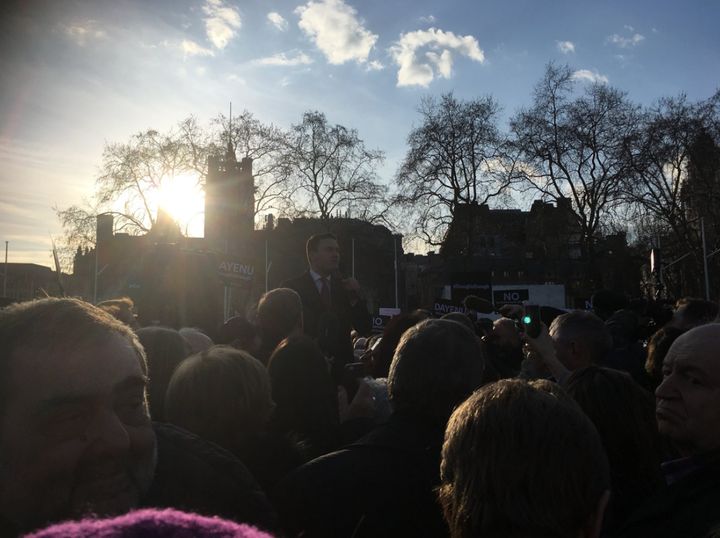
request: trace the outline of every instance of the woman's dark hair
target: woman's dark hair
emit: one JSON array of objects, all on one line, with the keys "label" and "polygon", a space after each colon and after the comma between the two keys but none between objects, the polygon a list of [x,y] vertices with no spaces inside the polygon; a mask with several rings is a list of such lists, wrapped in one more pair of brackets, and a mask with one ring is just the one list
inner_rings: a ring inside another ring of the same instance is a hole
[{"label": "woman's dark hair", "polygon": [[305,336],[293,336],[282,341],[271,355],[268,366],[272,390],[272,397],[276,405],[271,422],[272,429],[277,433],[290,434],[308,445],[309,455],[320,455],[336,449],[340,441],[340,437],[337,392],[329,371],[328,364],[321,350],[315,341]]},{"label": "woman's dark hair", "polygon": [[454,321],[440,319],[424,320],[405,331],[396,349],[388,378],[388,392],[394,411],[415,416],[429,423],[444,425],[455,407],[483,384],[486,360],[478,339],[468,328]]},{"label": "woman's dark hair", "polygon": [[177,367],[190,353],[189,345],[177,330],[163,327],[145,327],[137,330],[137,336],[144,348],[147,356],[149,381],[148,386],[148,397],[151,416],[154,421],[165,421],[164,401],[167,388],[174,371]]},{"label": "woman's dark hair", "polygon": [[619,523],[651,493],[663,483],[660,465],[662,457],[662,447],[655,419],[655,404],[653,396],[641,387],[627,373],[612,369],[593,366],[573,372],[566,384],[566,391],[576,401],[598,430],[609,460],[613,490],[608,524]]},{"label": "woman's dark hair", "polygon": [[166,415],[168,421],[235,452],[240,451],[245,440],[260,433],[267,424],[273,407],[268,374],[264,366],[248,353],[228,346],[214,346],[205,351],[191,356],[178,367],[171,379],[166,396]]},{"label": "woman's dark hair", "polygon": [[662,381],[663,377],[662,372],[662,367],[664,359],[671,346],[678,337],[683,334],[686,330],[671,326],[667,326],[660,329],[649,339],[647,350],[647,356],[645,364],[645,369],[649,376],[653,387],[657,388]]}]

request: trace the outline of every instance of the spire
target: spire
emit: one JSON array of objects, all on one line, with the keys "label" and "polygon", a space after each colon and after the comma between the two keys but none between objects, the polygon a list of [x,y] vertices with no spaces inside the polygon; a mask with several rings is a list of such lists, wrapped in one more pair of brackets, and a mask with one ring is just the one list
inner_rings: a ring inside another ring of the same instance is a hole
[{"label": "spire", "polygon": [[234,149],[232,143],[232,102],[230,102],[229,122],[228,127],[228,135],[226,157],[226,162],[236,162],[236,158]]}]

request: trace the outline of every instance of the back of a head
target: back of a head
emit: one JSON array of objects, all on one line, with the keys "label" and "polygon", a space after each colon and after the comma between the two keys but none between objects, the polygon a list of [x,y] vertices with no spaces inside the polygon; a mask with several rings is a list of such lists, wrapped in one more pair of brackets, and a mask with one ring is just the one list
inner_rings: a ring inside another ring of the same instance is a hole
[{"label": "back of a head", "polygon": [[217,338],[215,342],[222,345],[227,345],[253,353],[256,351],[257,343],[257,328],[249,321],[241,316],[234,316],[225,321],[219,328]]},{"label": "back of a head", "polygon": [[630,346],[638,340],[639,318],[635,311],[624,309],[615,312],[604,322],[611,335],[613,342],[613,349]]},{"label": "back of a head", "polygon": [[288,288],[278,288],[265,293],[259,301],[257,309],[257,325],[260,330],[263,346],[274,348],[276,344],[298,329],[302,329],[302,314],[303,308],[301,298],[297,292]]},{"label": "back of a head", "polygon": [[138,356],[143,370],[147,371],[147,364],[144,351],[135,334],[128,326],[103,310],[81,300],[72,298],[46,298],[22,303],[16,303],[0,310],[0,407],[5,403],[6,391],[2,384],[8,377],[7,373],[12,357],[21,349],[41,353],[51,353],[102,341],[110,334],[118,334],[129,341]]},{"label": "back of a head", "polygon": [[583,350],[591,363],[601,363],[612,348],[612,337],[608,329],[602,320],[592,312],[577,310],[557,316],[548,330],[553,338],[568,342],[572,342]]},{"label": "back of a head", "polygon": [[152,419],[158,421],[165,421],[164,405],[165,393],[174,371],[177,367],[190,353],[190,348],[187,342],[177,330],[164,327],[145,327],[137,331],[137,335],[145,350],[147,356],[149,376],[148,385],[148,398]]},{"label": "back of a head", "polygon": [[445,423],[453,408],[482,384],[485,367],[485,358],[477,338],[468,328],[453,321],[436,319],[423,321],[407,330],[403,335],[397,347],[390,370],[388,381],[389,394],[395,411],[418,416],[441,425]]},{"label": "back of a head", "polygon": [[268,373],[263,365],[246,352],[227,346],[214,346],[203,352],[193,355],[181,363],[173,375],[168,387],[166,397],[166,415],[168,421],[231,450],[236,450],[243,440],[260,432],[267,422],[273,407]]},{"label": "back of a head", "polygon": [[334,424],[338,421],[337,394],[326,361],[319,347],[315,341],[305,336],[293,336],[282,341],[271,355],[268,367],[271,383],[273,400],[276,404],[274,419],[277,426],[284,431],[294,430],[301,432]]},{"label": "back of a head", "polygon": [[661,445],[655,417],[655,401],[653,396],[641,387],[627,374],[621,371],[595,366],[575,371],[567,381],[566,390],[592,421],[599,433],[609,460],[613,479],[613,490],[617,512],[616,517],[627,516],[637,503],[649,495],[661,482],[660,462],[661,458]]},{"label": "back of a head", "polygon": [[696,298],[686,298],[679,299],[675,306],[675,312],[671,323],[672,325],[685,330],[714,321],[718,315],[718,307],[717,303]]},{"label": "back of a head", "polygon": [[211,338],[200,329],[191,327],[184,327],[178,330],[180,334],[185,340],[189,349],[189,354],[199,353],[208,349],[214,344]]},{"label": "back of a head", "polygon": [[450,312],[443,315],[441,319],[451,320],[461,324],[467,327],[471,332],[475,333],[475,326],[473,322],[468,315],[461,312]]},{"label": "back of a head", "polygon": [[590,421],[582,412],[560,389],[545,381],[529,383],[521,380],[500,380],[477,391],[454,412],[448,424],[442,454],[440,500],[453,537],[576,537],[593,522],[604,494],[610,486],[608,464],[598,434]]},{"label": "back of a head", "polygon": [[665,326],[655,332],[648,342],[647,351],[647,357],[645,365],[645,369],[655,387],[661,383],[663,378],[662,371],[663,361],[673,342],[686,331],[677,327],[669,326]]}]

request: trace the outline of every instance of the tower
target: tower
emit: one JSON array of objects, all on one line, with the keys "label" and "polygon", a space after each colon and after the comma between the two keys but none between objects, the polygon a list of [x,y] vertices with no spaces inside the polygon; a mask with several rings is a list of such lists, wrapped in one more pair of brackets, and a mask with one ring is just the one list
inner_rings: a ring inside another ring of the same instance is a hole
[{"label": "tower", "polygon": [[252,159],[247,157],[237,162],[232,144],[229,140],[225,156],[209,156],[208,161],[208,170],[206,182],[204,235],[210,247],[221,251],[234,252],[238,251],[254,229],[254,180],[252,172]]}]

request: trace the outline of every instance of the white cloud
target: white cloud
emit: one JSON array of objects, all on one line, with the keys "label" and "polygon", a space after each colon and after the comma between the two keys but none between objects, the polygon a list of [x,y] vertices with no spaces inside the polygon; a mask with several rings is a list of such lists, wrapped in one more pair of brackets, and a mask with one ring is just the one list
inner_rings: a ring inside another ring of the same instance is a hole
[{"label": "white cloud", "polygon": [[645,39],[645,37],[638,33],[636,33],[629,37],[621,36],[617,34],[613,34],[607,38],[607,41],[622,48],[626,48],[633,47],[637,45]]},{"label": "white cloud", "polygon": [[218,49],[223,49],[235,35],[237,30],[241,27],[241,18],[237,8],[226,6],[222,0],[206,0],[203,10],[208,17],[204,19],[206,27],[206,34],[211,43]]},{"label": "white cloud", "polygon": [[267,16],[269,21],[274,27],[283,32],[287,29],[287,22],[283,16],[279,13],[275,11],[271,11]]},{"label": "white cloud", "polygon": [[380,61],[374,60],[367,63],[366,68],[367,71],[379,71],[384,69],[385,67]]},{"label": "white cloud", "polygon": [[634,27],[630,25],[624,25],[624,29],[625,29],[630,32],[634,32]]},{"label": "white cloud", "polygon": [[309,56],[302,52],[293,51],[295,52],[294,57],[283,52],[272,56],[254,60],[253,63],[257,65],[280,66],[288,66],[307,65],[313,63],[313,61]]},{"label": "white cloud", "polygon": [[594,83],[598,83],[607,84],[609,81],[608,77],[599,73],[597,70],[593,71],[585,69],[577,70],[573,73],[573,79],[584,81],[588,81]]},{"label": "white cloud", "polygon": [[557,43],[557,47],[560,52],[564,54],[574,53],[575,51],[575,46],[573,42],[569,41],[558,41]]},{"label": "white cloud", "polygon": [[[475,61],[483,63],[485,58],[476,39],[472,36],[457,36],[451,32],[445,32],[438,29],[431,28],[427,30],[419,30],[401,35],[399,40],[389,49],[399,69],[397,81],[398,86],[418,85],[427,87],[437,75],[448,79],[451,75],[454,54],[466,56]],[[423,56],[419,50],[426,47],[430,49]]]},{"label": "white cloud", "polygon": [[267,14],[268,21],[280,31],[285,31],[288,27],[288,23],[286,19],[276,12],[271,12]]},{"label": "white cloud", "polygon": [[99,28],[98,22],[93,20],[88,20],[81,23],[75,23],[67,25],[61,25],[63,32],[73,41],[80,46],[84,46],[90,40],[97,40],[106,38],[107,34],[103,29]]},{"label": "white cloud", "polygon": [[432,14],[425,17],[425,16],[419,18],[420,22],[427,23],[432,23],[436,22],[436,17]]},{"label": "white cloud", "polygon": [[214,52],[211,50],[206,48],[191,40],[183,40],[180,47],[183,52],[185,56],[213,56]]},{"label": "white cloud", "polygon": [[366,62],[370,52],[379,37],[367,30],[357,16],[357,11],[342,0],[321,0],[317,2],[311,1],[295,9],[295,13],[300,16],[299,27],[308,36],[313,39],[316,45],[323,53],[331,64],[342,64],[349,61]]}]

